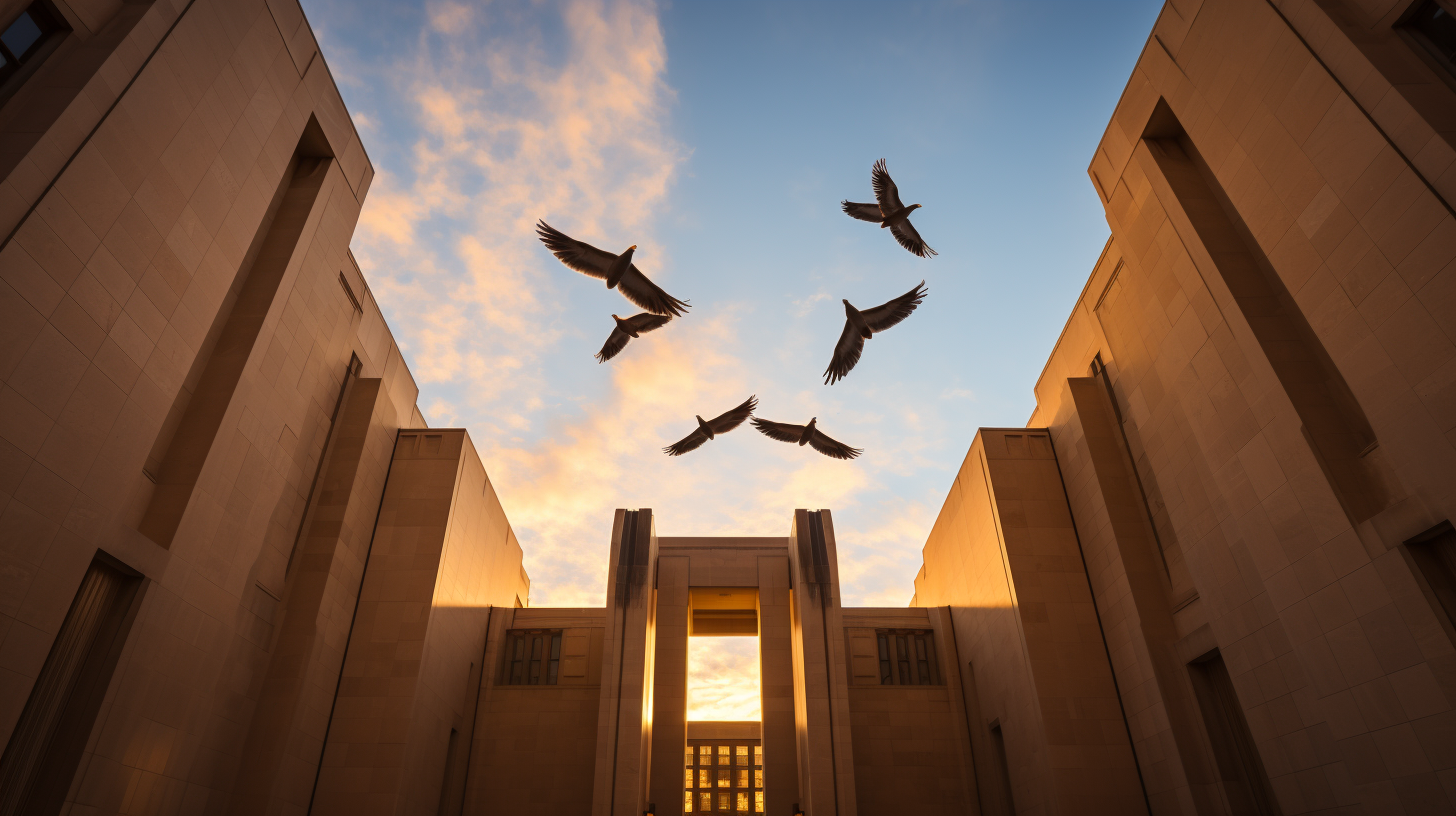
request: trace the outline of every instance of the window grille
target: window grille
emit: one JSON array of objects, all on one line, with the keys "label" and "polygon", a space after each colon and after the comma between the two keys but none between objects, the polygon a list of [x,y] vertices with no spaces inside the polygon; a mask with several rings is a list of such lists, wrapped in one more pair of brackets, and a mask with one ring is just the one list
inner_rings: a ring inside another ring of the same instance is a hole
[{"label": "window grille", "polygon": [[762,749],[757,740],[691,740],[686,747],[684,757],[685,762],[683,812],[688,813],[764,813]]},{"label": "window grille", "polygon": [[519,630],[509,632],[506,645],[507,655],[504,681],[505,685],[556,685],[558,681],[562,636],[561,630]]},{"label": "window grille", "polygon": [[935,652],[933,632],[928,630],[878,630],[877,635],[878,651],[880,667],[880,684],[885,685],[941,685]]}]

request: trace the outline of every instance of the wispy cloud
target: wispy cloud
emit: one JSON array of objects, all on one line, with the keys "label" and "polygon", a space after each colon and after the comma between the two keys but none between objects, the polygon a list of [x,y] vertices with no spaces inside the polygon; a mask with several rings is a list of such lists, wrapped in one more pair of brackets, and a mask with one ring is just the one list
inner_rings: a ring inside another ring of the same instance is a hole
[{"label": "wispy cloud", "polygon": [[759,660],[759,637],[692,637],[689,641],[688,721],[762,721]]},{"label": "wispy cloud", "polygon": [[[614,250],[636,242],[644,268],[670,291],[693,294],[654,237],[667,196],[691,151],[671,135],[672,90],[666,82],[667,53],[655,5],[643,0],[569,0],[557,6],[438,2],[427,5],[414,46],[391,70],[360,68],[380,81],[394,81],[391,108],[364,117],[403,161],[381,162],[353,243],[422,388],[420,404],[431,425],[468,426],[525,551],[535,605],[595,605],[603,602],[611,514],[616,507],[653,507],[662,535],[784,535],[794,507],[852,508],[886,490],[884,479],[925,463],[914,412],[883,415],[885,399],[845,406],[836,392],[764,382],[740,337],[762,328],[753,302],[698,303],[688,316],[636,341],[610,365],[598,367],[590,357],[611,327],[606,311],[634,311],[616,294],[558,264],[538,243],[532,225],[541,217],[574,236]],[[853,465],[763,439],[747,427],[682,459],[667,459],[659,449],[692,430],[694,414],[715,415],[759,390],[771,418],[800,422],[817,412],[847,441],[872,450]],[[904,603],[924,511],[895,502],[875,527],[842,537],[841,551],[864,561],[840,568],[863,598]],[[834,302],[823,287],[792,304],[799,319]],[[878,426],[894,422],[913,432],[890,445]]]},{"label": "wispy cloud", "polygon": [[[553,408],[570,399],[542,370],[560,337],[581,335],[561,306],[567,285],[588,286],[555,264],[534,239],[533,223],[544,217],[575,235],[611,246],[608,236],[641,235],[687,151],[665,132],[672,94],[664,80],[666,49],[652,3],[574,0],[559,7],[559,17],[449,1],[430,5],[415,49],[397,74],[410,78],[398,91],[415,133],[407,167],[381,168],[359,223],[355,244],[423,389],[422,406],[432,424],[467,424],[480,447],[528,551],[528,564],[547,597],[570,603],[600,596],[602,569],[566,542],[576,536],[596,537],[622,491],[609,489],[627,445],[641,444],[649,419],[683,407],[682,401],[653,402],[652,371],[641,363],[621,366],[607,401],[638,418],[626,436],[598,411],[569,428]],[[723,360],[668,360],[701,371],[724,365]]]},{"label": "wispy cloud", "polygon": [[499,405],[521,406],[544,387],[532,364],[561,334],[559,277],[534,239],[532,224],[543,216],[587,239],[640,232],[686,152],[664,132],[671,94],[663,79],[666,54],[655,11],[650,4],[576,1],[561,7],[566,42],[552,43],[536,19],[491,26],[483,10],[458,2],[432,4],[412,63],[403,66],[415,132],[409,168],[380,172],[361,217],[354,246],[368,268],[422,384],[467,385],[471,407],[484,413]]}]

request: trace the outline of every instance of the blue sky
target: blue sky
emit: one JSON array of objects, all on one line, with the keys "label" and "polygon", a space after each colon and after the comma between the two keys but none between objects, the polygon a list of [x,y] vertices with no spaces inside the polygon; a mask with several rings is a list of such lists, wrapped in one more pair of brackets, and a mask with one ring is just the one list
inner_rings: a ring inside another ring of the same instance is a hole
[{"label": "blue sky", "polygon": [[[795,506],[833,509],[846,605],[904,605],[911,597],[920,548],[978,426],[1022,426],[1033,408],[1032,386],[1109,232],[1085,169],[1160,7],[1158,2],[649,3],[632,0],[513,3],[302,0],[378,174],[352,245],[421,386],[420,406],[431,425],[468,427],[526,553],[534,606],[602,604],[613,508],[652,507],[659,535],[784,535]],[[613,252],[638,244],[637,266],[693,310],[601,366],[593,359],[618,315],[636,313],[618,294],[554,261],[531,233],[536,218]],[[867,452],[844,463],[740,429],[683,458],[668,459],[659,448],[755,393],[763,418],[800,423],[815,415],[824,431]],[[842,297],[864,309],[905,292],[924,278],[930,295],[911,319],[868,342],[863,359],[845,381],[825,387],[821,377],[844,321]],[[883,156],[907,203],[922,203],[913,220],[938,257],[914,258],[884,231],[840,213],[840,199],[871,201],[869,166]]]}]

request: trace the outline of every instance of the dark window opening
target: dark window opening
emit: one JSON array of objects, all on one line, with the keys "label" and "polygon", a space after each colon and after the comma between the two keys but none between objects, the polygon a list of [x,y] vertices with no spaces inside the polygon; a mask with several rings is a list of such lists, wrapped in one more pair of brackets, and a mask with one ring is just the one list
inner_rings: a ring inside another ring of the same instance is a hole
[{"label": "dark window opening", "polygon": [[1009,769],[1009,765],[1003,733],[998,720],[991,725],[989,729],[999,777],[999,785],[1005,814],[1012,814],[1016,812],[1013,795],[1013,788]]},{"label": "dark window opening", "polygon": [[1215,649],[1189,665],[1190,674],[1231,813],[1235,816],[1273,814],[1280,813],[1264,767],[1221,654]]},{"label": "dark window opening", "polygon": [[531,631],[513,631],[508,634],[506,646],[507,654],[504,683],[508,685],[557,685],[561,652],[562,634],[560,630],[535,630]]},{"label": "dark window opening", "polygon": [[1449,3],[1442,0],[1426,0],[1416,5],[1402,25],[1421,45],[1425,47],[1448,72],[1456,76],[1456,11]]},{"label": "dark window opening", "polygon": [[451,727],[448,738],[445,765],[445,771],[440,800],[437,812],[438,816],[459,816],[463,806],[463,769],[460,765],[462,758],[460,748],[461,735],[458,729]]},{"label": "dark window opening", "polygon": [[1405,548],[1425,582],[1433,607],[1444,613],[1449,633],[1456,637],[1456,529],[1449,520],[1438,525],[1405,542]]},{"label": "dark window opening", "polygon": [[134,616],[135,600],[142,582],[140,576],[99,552],[86,572],[0,760],[0,814],[58,813],[75,774]]},{"label": "dark window opening", "polygon": [[885,685],[940,685],[941,681],[938,674],[933,632],[926,630],[882,630],[877,633],[877,640],[880,670],[880,684]]},{"label": "dark window opening", "polygon": [[47,8],[44,2],[36,0],[0,33],[0,78],[0,82],[7,80],[29,62],[37,58],[51,35],[69,30],[63,20]]}]

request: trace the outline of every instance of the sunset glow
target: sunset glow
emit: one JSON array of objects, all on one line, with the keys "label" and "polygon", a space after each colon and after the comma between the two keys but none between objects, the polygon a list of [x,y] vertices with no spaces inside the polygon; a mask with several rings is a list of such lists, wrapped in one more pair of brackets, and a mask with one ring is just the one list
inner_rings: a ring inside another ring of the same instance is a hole
[{"label": "sunset glow", "polygon": [[761,721],[761,710],[759,655],[759,637],[693,637],[689,639],[688,721]]}]

